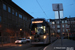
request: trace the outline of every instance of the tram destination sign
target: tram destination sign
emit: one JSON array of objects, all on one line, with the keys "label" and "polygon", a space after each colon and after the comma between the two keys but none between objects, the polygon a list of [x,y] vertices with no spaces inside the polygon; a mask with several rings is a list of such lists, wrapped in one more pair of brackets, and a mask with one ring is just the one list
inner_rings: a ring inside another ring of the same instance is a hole
[{"label": "tram destination sign", "polygon": [[37,23],[43,23],[43,21],[32,21],[32,24]]}]

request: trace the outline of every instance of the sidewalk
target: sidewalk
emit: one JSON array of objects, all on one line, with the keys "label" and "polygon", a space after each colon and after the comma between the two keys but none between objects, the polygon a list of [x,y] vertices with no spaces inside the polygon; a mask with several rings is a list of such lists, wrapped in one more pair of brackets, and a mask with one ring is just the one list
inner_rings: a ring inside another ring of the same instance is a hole
[{"label": "sidewalk", "polygon": [[3,47],[15,45],[15,43],[8,43],[4,44],[0,44],[0,47]]},{"label": "sidewalk", "polygon": [[75,41],[67,39],[63,39],[62,41],[63,43],[62,44],[64,45],[61,45],[61,39],[59,39],[57,40],[51,44],[45,47],[43,50],[75,50]]}]

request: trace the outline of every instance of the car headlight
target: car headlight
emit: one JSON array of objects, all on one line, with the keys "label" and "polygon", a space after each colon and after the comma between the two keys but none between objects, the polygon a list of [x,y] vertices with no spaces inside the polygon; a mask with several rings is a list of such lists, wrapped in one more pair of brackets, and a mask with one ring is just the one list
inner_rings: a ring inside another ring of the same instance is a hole
[{"label": "car headlight", "polygon": [[21,42],[23,41],[18,41]]},{"label": "car headlight", "polygon": [[31,39],[32,39],[32,37],[28,37]]},{"label": "car headlight", "polygon": [[46,38],[45,34],[43,38],[45,39]]},{"label": "car headlight", "polygon": [[14,42],[17,43],[17,41]]}]

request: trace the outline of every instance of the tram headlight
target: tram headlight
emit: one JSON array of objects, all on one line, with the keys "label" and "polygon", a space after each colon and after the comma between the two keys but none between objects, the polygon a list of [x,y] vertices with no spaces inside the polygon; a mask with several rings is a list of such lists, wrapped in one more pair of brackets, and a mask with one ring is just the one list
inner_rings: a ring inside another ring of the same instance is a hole
[{"label": "tram headlight", "polygon": [[45,34],[43,38],[46,39],[46,38]]},{"label": "tram headlight", "polygon": [[32,39],[32,37],[28,37],[31,39]]}]

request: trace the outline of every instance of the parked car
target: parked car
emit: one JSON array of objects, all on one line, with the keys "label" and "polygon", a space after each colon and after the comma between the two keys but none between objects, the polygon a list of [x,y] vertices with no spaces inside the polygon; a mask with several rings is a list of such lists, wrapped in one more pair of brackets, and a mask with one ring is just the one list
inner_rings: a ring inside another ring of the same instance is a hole
[{"label": "parked car", "polygon": [[31,41],[30,38],[25,39],[28,41],[26,42],[30,42]]},{"label": "parked car", "polygon": [[27,42],[26,38],[21,38],[17,40],[16,39],[15,43],[26,43]]}]

